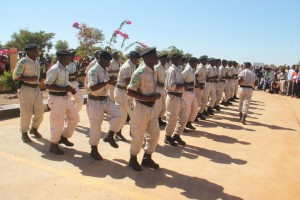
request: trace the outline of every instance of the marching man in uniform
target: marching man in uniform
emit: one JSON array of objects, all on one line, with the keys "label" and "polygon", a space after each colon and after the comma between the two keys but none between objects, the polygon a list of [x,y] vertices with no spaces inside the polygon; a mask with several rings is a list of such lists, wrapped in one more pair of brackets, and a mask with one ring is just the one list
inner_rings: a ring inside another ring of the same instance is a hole
[{"label": "marching man in uniform", "polygon": [[75,64],[74,59],[76,51],[74,50],[69,50],[71,54],[71,60],[70,64],[66,67],[69,73],[69,80],[70,84],[76,91],[77,92],[73,95],[76,102],[75,107],[78,113],[80,111],[83,105],[84,101],[84,100],[83,96],[79,87],[79,84],[77,80],[78,74],[76,67],[76,62]]},{"label": "marching man in uniform", "polygon": [[[44,109],[43,103],[42,96],[39,86],[40,66],[38,59],[38,46],[35,44],[27,44],[24,49],[26,53],[26,57],[24,57],[18,61],[14,70],[13,75],[13,79],[20,81],[20,89],[18,94],[20,105],[20,130],[22,133],[22,139],[24,143],[32,142],[28,136],[28,132],[33,135],[37,138],[42,138],[41,134],[37,131],[43,119]],[[32,120],[31,129],[30,128],[30,123]],[[32,119],[32,114],[34,116]]]},{"label": "marching man in uniform", "polygon": [[120,64],[118,60],[119,59],[119,55],[117,51],[112,53],[112,59],[108,68],[107,69],[107,70],[109,77],[116,81],[112,82],[110,82],[108,87],[109,89],[109,96],[114,102],[114,94],[115,86],[117,82],[117,79],[120,68]]},{"label": "marching man in uniform", "polygon": [[198,112],[198,104],[197,99],[194,92],[195,82],[195,75],[194,71],[197,66],[198,62],[198,59],[194,57],[190,57],[192,58],[189,58],[188,63],[182,73],[185,83],[189,84],[184,93],[184,98],[186,102],[187,106],[187,109],[188,121],[185,127],[193,130],[197,129],[192,125],[192,122],[194,122],[197,116]]},{"label": "marching man in uniform", "polygon": [[144,64],[134,71],[132,77],[128,86],[128,95],[134,98],[133,107],[133,111],[131,117],[132,135],[132,139],[130,151],[131,156],[130,157],[129,166],[133,169],[137,171],[143,170],[137,160],[137,156],[141,149],[144,141],[144,135],[147,131],[150,137],[146,142],[145,151],[141,165],[147,167],[158,169],[159,165],[152,160],[152,154],[155,150],[159,137],[160,131],[158,121],[158,114],[155,109],[154,105],[156,101],[162,97],[157,91],[156,86],[154,67],[158,63],[158,59],[155,47],[154,48],[149,47],[142,50],[141,55],[144,61]]},{"label": "marching man in uniform", "polygon": [[160,99],[156,101],[155,105],[157,109],[158,114],[159,114],[158,118],[159,124],[160,126],[164,126],[167,124],[162,119],[165,114],[166,109],[166,105],[165,100],[166,100],[165,89],[165,75],[167,60],[168,56],[167,54],[163,54],[158,56],[159,60],[159,64],[155,66],[154,71],[155,69],[155,75],[157,86],[157,91],[161,94],[161,98]]},{"label": "marching man in uniform", "polygon": [[127,95],[127,87],[130,81],[132,75],[135,69],[135,67],[138,63],[140,58],[140,54],[139,53],[135,51],[131,51],[129,54],[129,58],[121,67],[118,76],[117,83],[114,93],[115,91],[114,96],[116,104],[119,108],[121,112],[122,116],[121,122],[120,125],[120,131],[115,134],[115,139],[123,141],[126,141],[126,138],[122,135],[122,131],[124,124],[125,126],[127,116],[129,113],[129,117],[132,113],[131,106],[132,102],[132,98]]},{"label": "marching man in uniform", "polygon": [[[64,143],[67,146],[74,146],[74,144],[68,140],[73,134],[77,125],[79,120],[79,116],[68,92],[70,92],[74,95],[77,91],[70,85],[69,80],[69,73],[66,67],[71,61],[71,55],[69,51],[57,51],[57,63],[48,70],[45,82],[46,86],[49,91],[48,105],[50,109],[50,121],[51,143],[49,149],[50,152],[59,155],[64,154],[63,150],[60,149],[58,144]],[[65,117],[67,122],[65,127]]]},{"label": "marching man in uniform", "polygon": [[177,144],[182,145],[186,145],[186,142],[182,140],[180,136],[185,128],[188,118],[187,107],[186,103],[183,97],[184,92],[186,87],[192,85],[189,83],[185,83],[183,76],[182,76],[180,67],[182,64],[182,54],[174,54],[171,56],[172,66],[166,71],[166,79],[165,81],[167,93],[166,102],[166,110],[167,124],[165,128],[166,135],[164,142],[165,144],[169,144],[173,146],[177,146]]},{"label": "marching man in uniform", "polygon": [[253,92],[254,87],[256,86],[257,82],[256,74],[250,69],[251,67],[251,63],[247,62],[245,64],[245,69],[239,73],[238,78],[238,83],[240,86],[238,90],[239,102],[240,119],[243,124],[245,124],[245,121],[249,110],[251,99]]},{"label": "marching man in uniform", "polygon": [[121,120],[121,113],[117,106],[114,103],[108,96],[108,91],[109,83],[115,82],[116,78],[109,78],[108,74],[106,69],[110,64],[112,57],[107,51],[100,51],[98,54],[98,62],[88,71],[86,79],[85,84],[88,89],[88,94],[87,111],[90,123],[89,139],[89,143],[92,149],[90,155],[96,160],[103,160],[102,156],[98,152],[98,146],[101,136],[101,128],[103,120],[104,114],[105,112],[109,121],[109,131],[104,140],[104,141],[109,143],[113,148],[118,148],[118,144],[114,141],[114,134],[119,131],[120,124]]}]

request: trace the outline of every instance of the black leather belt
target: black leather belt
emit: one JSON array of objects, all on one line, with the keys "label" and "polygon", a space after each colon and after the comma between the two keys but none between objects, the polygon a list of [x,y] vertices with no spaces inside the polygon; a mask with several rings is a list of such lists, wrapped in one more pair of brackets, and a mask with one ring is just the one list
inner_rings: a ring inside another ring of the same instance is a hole
[{"label": "black leather belt", "polygon": [[89,94],[88,97],[89,99],[94,100],[102,101],[108,98],[108,96],[94,96]]},{"label": "black leather belt", "polygon": [[219,80],[219,82],[226,82],[226,80]]},{"label": "black leather belt", "polygon": [[77,79],[75,78],[69,78],[69,81],[73,82],[71,81],[77,81]]},{"label": "black leather belt", "polygon": [[149,107],[153,107],[155,103],[156,102],[145,101],[135,100],[138,102]]},{"label": "black leather belt", "polygon": [[193,92],[194,89],[193,88],[189,88],[185,90],[188,91]]},{"label": "black leather belt", "polygon": [[23,82],[22,85],[29,86],[27,87],[37,88],[38,86],[38,84],[31,84]]},{"label": "black leather belt", "polygon": [[171,92],[168,92],[166,93],[177,97],[182,97],[182,93]]},{"label": "black leather belt", "polygon": [[117,84],[116,87],[120,89],[127,90],[127,87],[123,86]]},{"label": "black leather belt", "polygon": [[253,87],[251,86],[245,86],[241,85],[240,87],[245,88],[249,88],[253,89]]},{"label": "black leather belt", "polygon": [[67,92],[52,92],[50,90],[49,94],[51,95],[58,96],[67,96]]}]

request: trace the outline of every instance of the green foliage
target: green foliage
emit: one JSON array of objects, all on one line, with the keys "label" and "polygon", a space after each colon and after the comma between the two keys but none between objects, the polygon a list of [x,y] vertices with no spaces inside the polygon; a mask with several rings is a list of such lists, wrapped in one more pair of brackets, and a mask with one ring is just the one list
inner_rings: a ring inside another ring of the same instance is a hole
[{"label": "green foliage", "polygon": [[183,55],[183,58],[189,58],[193,55],[192,54],[184,52],[183,50],[179,49],[178,48],[174,46],[171,46],[166,49],[162,49],[164,50],[160,51],[160,53],[165,53],[169,55],[176,54],[174,53],[179,53]]},{"label": "green foliage", "polygon": [[28,31],[30,30],[25,29],[21,29],[20,28],[19,33],[15,32],[12,34],[11,39],[11,40],[7,42],[5,46],[9,47],[16,48],[19,50],[23,50],[24,46],[27,44],[29,44],[34,43],[38,45],[40,50],[43,51],[45,51],[46,47],[48,52],[53,46],[52,42],[51,41],[55,35],[54,33],[46,33],[45,31],[33,32]]},{"label": "green foliage", "polygon": [[5,71],[3,75],[1,76],[0,77],[0,87],[4,89],[2,90],[6,90],[4,91],[15,93],[17,91],[18,87],[18,81],[14,81],[12,75],[13,77],[13,73],[10,71]]},{"label": "green foliage", "polygon": [[68,42],[65,40],[58,40],[55,45],[55,47],[56,51],[61,50],[68,50],[69,46]]}]

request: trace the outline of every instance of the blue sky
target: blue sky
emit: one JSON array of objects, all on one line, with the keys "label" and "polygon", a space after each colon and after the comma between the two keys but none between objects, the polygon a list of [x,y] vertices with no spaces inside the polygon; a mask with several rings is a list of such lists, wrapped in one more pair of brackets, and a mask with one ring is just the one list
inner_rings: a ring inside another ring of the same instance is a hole
[{"label": "blue sky", "polygon": [[27,28],[31,31],[37,31],[42,30],[56,33],[53,42],[60,40],[68,40],[70,47],[74,48],[78,46],[76,31],[72,26],[75,21],[84,22],[91,26],[101,29],[108,40],[113,32],[124,19],[132,21],[131,25],[124,26],[123,31],[130,35],[127,44],[136,41],[140,41],[150,46],[156,46],[160,50],[173,45],[198,57],[205,54],[213,57],[239,61],[262,62],[275,65],[286,64],[290,65],[300,61],[300,13],[300,0],[169,0],[163,0],[141,1],[133,0],[121,1],[117,0],[113,1],[91,0],[80,1],[76,0],[54,0],[48,1],[34,0],[22,1],[13,0],[1,2],[1,15],[8,18],[2,17],[2,27],[0,31],[0,40],[3,44],[9,40],[12,33],[17,31],[21,28]]}]

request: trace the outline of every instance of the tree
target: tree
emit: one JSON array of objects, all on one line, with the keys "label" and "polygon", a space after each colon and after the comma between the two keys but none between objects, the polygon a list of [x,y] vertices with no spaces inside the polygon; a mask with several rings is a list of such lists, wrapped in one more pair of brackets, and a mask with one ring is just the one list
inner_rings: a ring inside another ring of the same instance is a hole
[{"label": "tree", "polygon": [[87,26],[85,23],[78,24],[80,23],[76,22],[73,25],[72,24],[73,28],[78,29],[77,37],[79,41],[80,47],[79,46],[80,52],[81,53],[78,52],[80,56],[84,57],[89,55],[92,54],[91,50],[90,50],[93,45],[101,43],[104,39],[104,34],[103,36],[102,30],[92,27]]},{"label": "tree", "polygon": [[68,42],[65,40],[58,40],[55,45],[55,49],[58,51],[59,50],[68,50],[69,46]]},{"label": "tree", "polygon": [[25,29],[21,29],[20,28],[19,33],[15,32],[12,34],[11,39],[11,40],[7,42],[5,46],[9,47],[18,48],[16,49],[21,50],[26,46],[24,45],[34,43],[38,45],[40,50],[45,51],[46,47],[48,52],[53,46],[52,42],[51,41],[55,35],[54,33],[46,33],[45,31],[33,32],[28,31],[30,30]]}]

